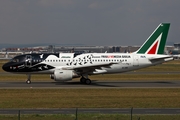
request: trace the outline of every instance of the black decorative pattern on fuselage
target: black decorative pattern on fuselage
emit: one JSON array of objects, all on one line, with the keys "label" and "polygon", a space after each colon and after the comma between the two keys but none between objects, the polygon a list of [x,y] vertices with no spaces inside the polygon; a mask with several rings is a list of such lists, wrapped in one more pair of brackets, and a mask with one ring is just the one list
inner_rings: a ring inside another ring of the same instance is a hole
[{"label": "black decorative pattern on fuselage", "polygon": [[54,68],[56,68],[46,64],[39,64],[37,65],[36,65],[27,69],[28,70],[27,73],[30,69],[30,71],[42,71],[49,70]]},{"label": "black decorative pattern on fuselage", "polygon": [[9,62],[4,65],[4,70],[8,72],[31,72],[42,71],[49,70],[55,68],[54,66],[53,68],[53,66],[42,63],[41,65],[41,61],[42,62],[50,55],[55,55],[53,56],[59,57],[59,54],[49,54],[45,53],[47,54],[30,54],[20,55],[15,57]]},{"label": "black decorative pattern on fuselage", "polygon": [[[74,57],[73,61],[70,61],[72,62],[65,64],[69,66],[74,65],[74,66],[78,65],[82,65],[89,64],[87,63],[93,64],[92,61],[92,54],[84,55],[82,58],[81,53],[80,55],[76,55],[76,57]],[[82,53],[82,55],[83,55],[83,54]]]}]

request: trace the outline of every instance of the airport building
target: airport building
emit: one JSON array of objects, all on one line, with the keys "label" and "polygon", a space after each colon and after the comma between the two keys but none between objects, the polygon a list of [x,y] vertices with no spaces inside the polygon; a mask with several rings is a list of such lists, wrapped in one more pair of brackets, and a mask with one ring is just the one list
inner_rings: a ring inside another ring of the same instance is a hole
[{"label": "airport building", "polygon": [[175,55],[179,55],[180,53],[180,43],[175,43],[174,45],[174,49],[172,49],[168,52],[171,54]]},{"label": "airport building", "polygon": [[174,43],[174,49],[179,50],[180,50],[180,43]]}]

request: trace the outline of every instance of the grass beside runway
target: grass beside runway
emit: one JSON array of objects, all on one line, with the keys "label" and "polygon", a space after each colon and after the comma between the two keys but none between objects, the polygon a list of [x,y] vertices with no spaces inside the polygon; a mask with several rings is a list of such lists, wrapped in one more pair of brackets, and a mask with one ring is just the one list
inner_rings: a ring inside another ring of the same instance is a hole
[{"label": "grass beside runway", "polygon": [[141,88],[137,89],[133,88],[131,89],[1,89],[0,92],[1,99],[0,100],[0,108],[132,108],[130,107],[139,108],[180,108],[180,88],[159,88],[151,89]]},{"label": "grass beside runway", "polygon": [[[78,114],[78,120],[130,120],[130,115],[113,114]],[[73,114],[65,115],[67,114],[51,115],[41,115],[35,114],[37,115],[21,115],[21,120],[73,120],[75,119],[75,115]],[[134,120],[138,120],[140,117],[140,120],[178,120],[180,119],[180,115],[133,115],[132,119]],[[0,119],[5,120],[17,120],[18,118],[18,116],[16,115],[0,115]]]}]

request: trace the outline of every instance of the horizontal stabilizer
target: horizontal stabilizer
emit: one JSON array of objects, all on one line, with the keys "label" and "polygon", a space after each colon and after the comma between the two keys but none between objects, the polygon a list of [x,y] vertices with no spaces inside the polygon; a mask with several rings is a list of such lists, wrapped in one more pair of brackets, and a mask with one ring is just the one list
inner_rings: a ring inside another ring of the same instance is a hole
[{"label": "horizontal stabilizer", "polygon": [[164,60],[162,61],[168,61],[173,60],[173,57],[171,56],[167,56],[163,57],[153,57],[148,59],[153,63],[156,62]]}]

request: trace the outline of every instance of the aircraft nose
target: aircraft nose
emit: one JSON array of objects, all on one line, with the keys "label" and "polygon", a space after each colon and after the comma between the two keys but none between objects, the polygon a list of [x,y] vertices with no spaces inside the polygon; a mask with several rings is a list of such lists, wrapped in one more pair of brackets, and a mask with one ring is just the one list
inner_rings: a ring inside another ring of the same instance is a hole
[{"label": "aircraft nose", "polygon": [[3,65],[2,68],[4,71],[8,71],[9,65],[7,65],[7,63]]}]

